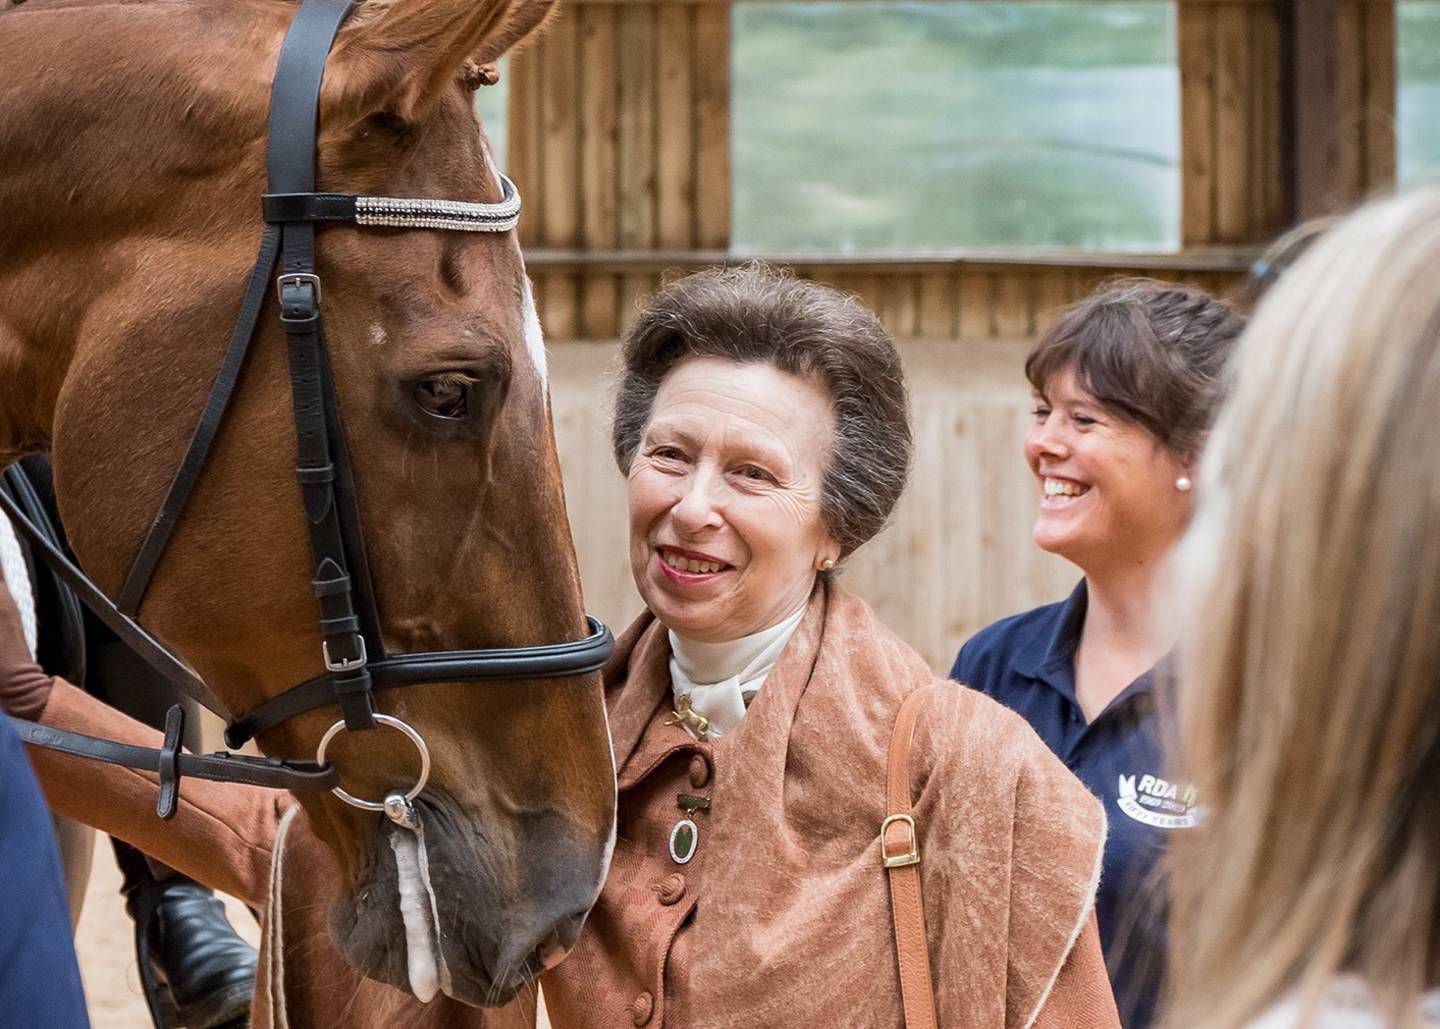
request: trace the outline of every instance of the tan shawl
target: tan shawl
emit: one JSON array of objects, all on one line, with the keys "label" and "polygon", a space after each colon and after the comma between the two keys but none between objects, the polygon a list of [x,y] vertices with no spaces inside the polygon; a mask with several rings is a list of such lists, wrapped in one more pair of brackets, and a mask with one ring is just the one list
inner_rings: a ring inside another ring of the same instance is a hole
[{"label": "tan shawl", "polygon": [[[877,620],[865,603],[839,589],[820,587],[799,627],[737,730],[713,748],[715,771],[704,864],[694,885],[697,909],[673,945],[665,977],[665,1024],[693,1026],[892,1026],[900,1023],[897,963],[877,839],[885,811],[885,760],[893,722],[903,696],[933,679],[922,659]],[[921,834],[923,884],[939,1022],[947,1027],[1118,1025],[1093,928],[1092,908],[1105,832],[1101,805],[1058,761],[1020,718],[970,689],[946,682],[920,718],[912,757],[912,782]],[[625,634],[606,678],[624,808],[632,771],[626,763],[665,722],[668,646],[663,628],[646,614]],[[546,990],[561,1011],[614,1010],[603,994],[617,992],[634,960],[583,946],[546,980]],[[609,888],[592,918],[592,935],[612,940],[621,920],[607,910]],[[644,878],[665,868],[632,870],[623,840],[615,862],[623,877]],[[1062,996],[1046,1005],[1082,931],[1086,946],[1063,979]]]}]

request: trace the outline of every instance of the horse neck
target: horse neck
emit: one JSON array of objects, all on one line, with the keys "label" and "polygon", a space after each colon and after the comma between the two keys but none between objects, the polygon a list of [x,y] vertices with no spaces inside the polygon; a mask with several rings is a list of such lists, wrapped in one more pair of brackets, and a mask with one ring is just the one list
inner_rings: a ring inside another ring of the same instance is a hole
[{"label": "horse neck", "polygon": [[[7,155],[0,179],[0,235],[0,463],[48,446],[57,405],[70,369],[112,313],[106,306],[124,294],[163,291],[167,274],[180,275],[187,269],[159,267],[162,250],[174,255],[186,232],[214,236],[227,230],[226,214],[197,209],[198,182],[240,174],[235,164],[258,165],[258,155],[242,161],[236,146],[215,141],[247,136],[175,131],[198,108],[204,81],[188,66],[175,67],[174,54],[196,30],[183,24],[164,38],[154,38],[157,12],[134,4],[60,3],[0,9],[0,64],[7,72],[0,89],[0,153]],[[213,46],[193,40],[192,61],[210,61]],[[237,109],[222,113],[232,125],[245,114]]]}]

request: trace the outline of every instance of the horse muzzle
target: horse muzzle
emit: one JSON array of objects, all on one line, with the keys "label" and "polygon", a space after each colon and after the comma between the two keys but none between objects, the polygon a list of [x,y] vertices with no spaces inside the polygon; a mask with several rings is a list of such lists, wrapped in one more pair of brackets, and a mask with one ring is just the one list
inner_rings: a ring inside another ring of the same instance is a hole
[{"label": "horse muzzle", "polygon": [[404,856],[406,828],[381,818],[370,846],[369,870],[349,896],[338,899],[331,912],[332,930],[343,956],[363,974],[430,1000],[435,988],[456,1000],[477,1007],[500,1007],[565,957],[576,942],[604,878],[608,843],[561,816],[549,811],[509,815],[509,823],[486,832],[443,797],[423,795],[413,805],[423,842],[419,861],[412,863]]}]

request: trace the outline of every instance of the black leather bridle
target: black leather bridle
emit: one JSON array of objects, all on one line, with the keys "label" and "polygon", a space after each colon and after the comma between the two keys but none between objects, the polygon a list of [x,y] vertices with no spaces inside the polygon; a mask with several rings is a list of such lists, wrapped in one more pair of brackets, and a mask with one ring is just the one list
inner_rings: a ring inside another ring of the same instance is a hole
[{"label": "black leather bridle", "polygon": [[[409,654],[387,654],[367,561],[356,491],[321,324],[322,287],[315,258],[316,225],[329,220],[376,227],[501,232],[513,230],[521,202],[513,184],[501,175],[503,196],[499,204],[315,193],[315,160],[320,88],[327,57],[351,0],[302,0],[282,47],[272,87],[267,160],[269,185],[262,201],[265,230],[229,344],[181,464],[127,576],[118,601],[111,601],[12,499],[0,491],[0,506],[38,554],[93,612],[147,663],[190,697],[227,720],[226,743],[233,748],[301,713],[336,704],[341,715],[322,741],[315,761],[179,752],[184,712],[177,704],[167,716],[164,743],[157,751],[11,719],[27,743],[158,773],[161,779],[160,816],[173,817],[183,775],[298,790],[332,789],[346,801],[368,810],[384,810],[384,804],[357,800],[339,788],[337,770],[323,762],[326,744],[340,731],[364,731],[381,724],[401,729],[417,745],[425,769],[409,798],[423,787],[429,759],[423,740],[407,725],[375,711],[374,692],[419,684],[573,677],[597,671],[608,660],[615,643],[608,627],[587,615],[588,636],[561,644]],[[272,280],[276,286],[288,350],[298,454],[297,470],[314,558],[312,583],[319,607],[324,672],[235,718],[192,669],[134,620],[155,571],[196,483],[237,384]]]}]

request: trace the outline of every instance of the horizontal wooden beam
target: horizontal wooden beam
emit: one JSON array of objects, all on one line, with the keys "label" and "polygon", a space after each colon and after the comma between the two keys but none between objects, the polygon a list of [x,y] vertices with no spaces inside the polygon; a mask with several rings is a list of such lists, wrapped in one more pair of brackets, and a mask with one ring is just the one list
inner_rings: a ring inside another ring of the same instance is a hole
[{"label": "horizontal wooden beam", "polygon": [[[1064,251],[982,250],[977,249],[862,255],[843,255],[816,253],[782,253],[762,255],[765,261],[779,265],[878,271],[884,273],[923,273],[958,268],[1072,268],[1128,271],[1241,273],[1247,271],[1261,251],[1258,245],[1192,248],[1173,253],[1104,253]],[[669,270],[689,270],[720,264],[739,264],[757,257],[722,251],[688,250],[683,251],[643,250],[588,251],[527,246],[524,253],[527,266],[538,270],[601,273],[657,273]]]}]

